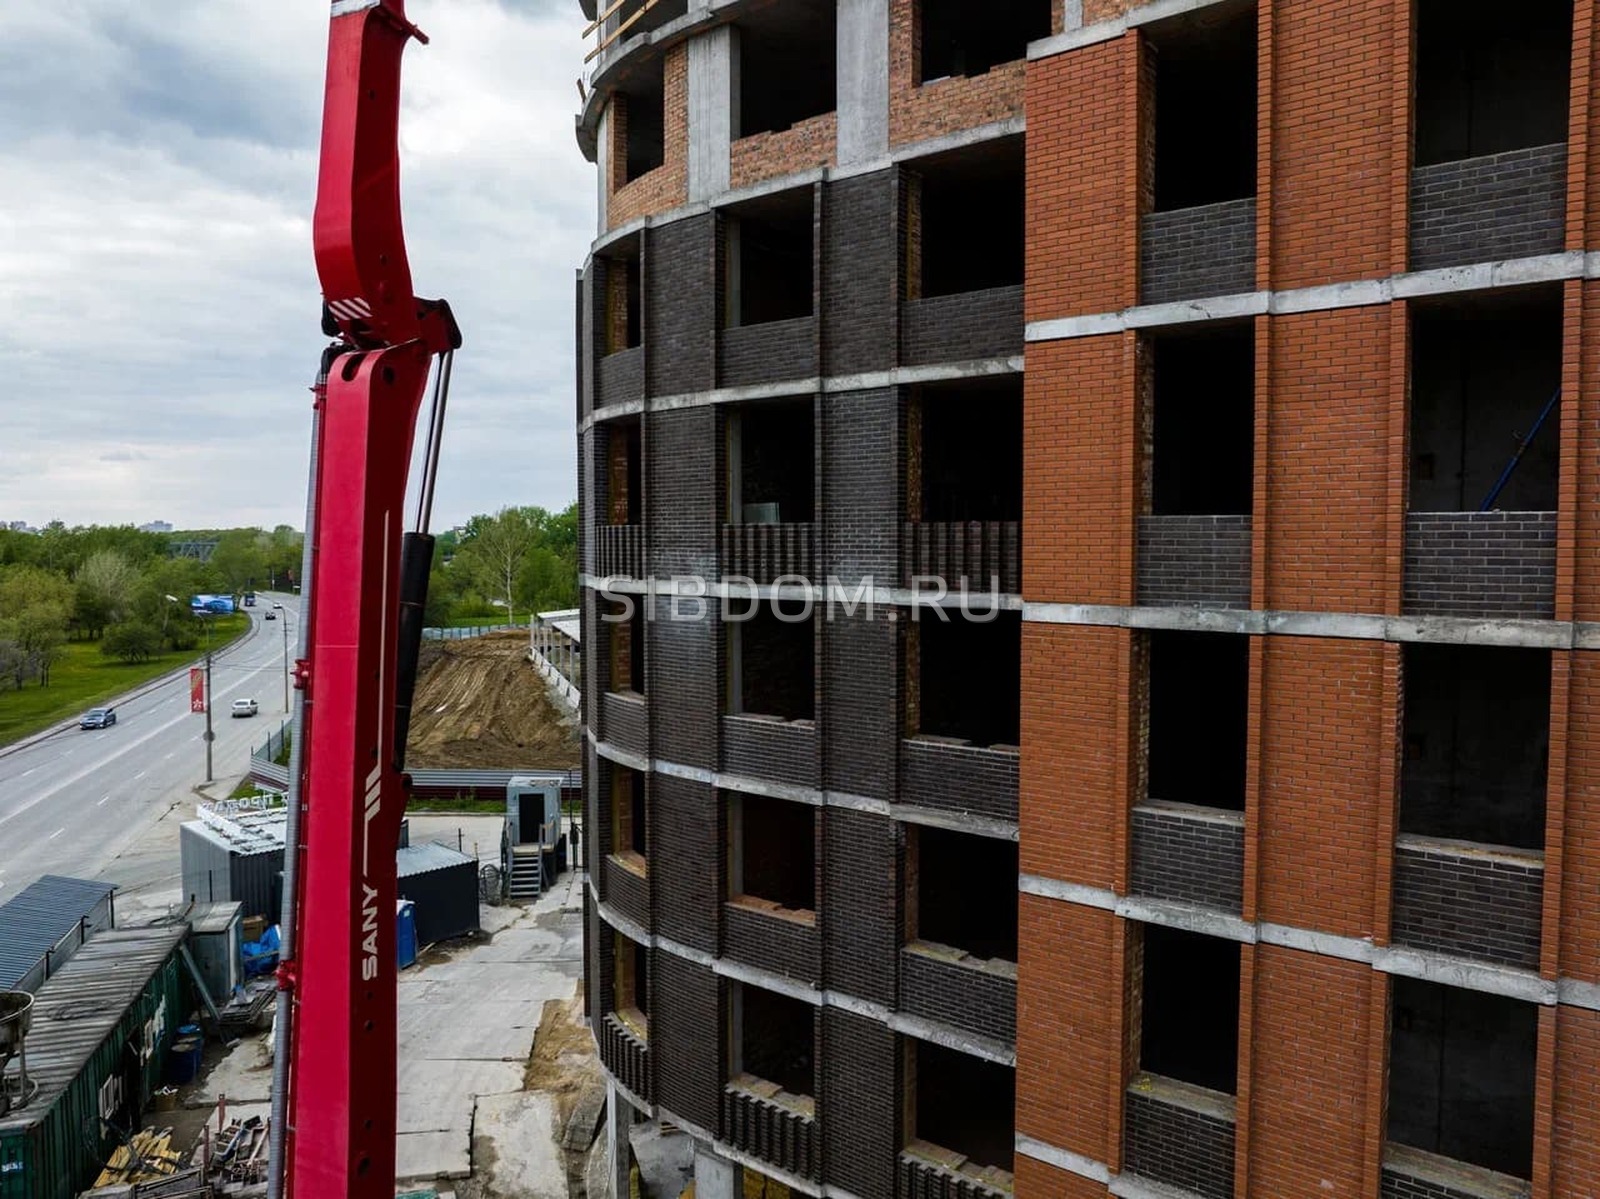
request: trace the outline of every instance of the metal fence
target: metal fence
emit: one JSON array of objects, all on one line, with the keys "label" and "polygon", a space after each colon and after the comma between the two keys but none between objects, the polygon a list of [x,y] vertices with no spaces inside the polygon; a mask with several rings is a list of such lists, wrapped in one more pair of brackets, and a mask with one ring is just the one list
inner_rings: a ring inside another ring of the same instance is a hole
[{"label": "metal fence", "polygon": [[450,640],[469,639],[496,632],[525,629],[529,627],[527,622],[492,624],[457,628],[451,627],[425,627],[422,631],[422,639],[427,640]]}]

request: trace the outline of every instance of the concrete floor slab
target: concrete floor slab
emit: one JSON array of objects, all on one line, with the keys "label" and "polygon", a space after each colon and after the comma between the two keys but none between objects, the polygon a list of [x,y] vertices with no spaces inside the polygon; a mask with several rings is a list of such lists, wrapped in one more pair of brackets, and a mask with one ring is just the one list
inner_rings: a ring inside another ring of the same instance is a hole
[{"label": "concrete floor slab", "polygon": [[478,1102],[474,1126],[476,1164],[484,1193],[502,1199],[566,1199],[567,1189],[564,1157],[555,1138],[553,1102],[547,1094],[521,1091],[515,1094],[482,1097]]},{"label": "concrete floor slab", "polygon": [[471,1171],[470,1135],[466,1128],[447,1132],[402,1132],[396,1139],[396,1179],[401,1182],[434,1180],[442,1178],[459,1179],[470,1177]]}]

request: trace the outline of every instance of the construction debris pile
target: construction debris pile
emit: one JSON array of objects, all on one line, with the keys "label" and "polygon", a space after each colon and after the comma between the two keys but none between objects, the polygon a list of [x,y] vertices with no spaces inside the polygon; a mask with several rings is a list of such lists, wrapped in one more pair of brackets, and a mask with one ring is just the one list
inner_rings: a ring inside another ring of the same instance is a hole
[{"label": "construction debris pile", "polygon": [[117,1148],[91,1190],[83,1193],[81,1199],[216,1199],[253,1194],[265,1183],[268,1148],[268,1121],[259,1115],[227,1120],[225,1102],[217,1108],[216,1129],[209,1121],[202,1131],[199,1144],[187,1155],[172,1147],[173,1129],[145,1129]]}]

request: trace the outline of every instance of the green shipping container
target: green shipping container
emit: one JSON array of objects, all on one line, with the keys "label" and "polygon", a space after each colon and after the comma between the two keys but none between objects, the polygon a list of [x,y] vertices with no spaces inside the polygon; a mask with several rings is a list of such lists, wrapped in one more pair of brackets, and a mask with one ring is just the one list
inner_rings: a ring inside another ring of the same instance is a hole
[{"label": "green shipping container", "polygon": [[[177,951],[188,929],[179,927],[108,930],[94,936],[35,995],[32,1024],[25,1046],[30,1084],[38,1087],[25,1104],[0,1117],[0,1199],[68,1199],[92,1184],[119,1138],[107,1124],[128,1132],[138,1128],[140,1115],[162,1078],[165,1055],[176,1028],[188,1020],[192,992]],[[13,1060],[6,1074],[14,1092],[21,1062]]]}]

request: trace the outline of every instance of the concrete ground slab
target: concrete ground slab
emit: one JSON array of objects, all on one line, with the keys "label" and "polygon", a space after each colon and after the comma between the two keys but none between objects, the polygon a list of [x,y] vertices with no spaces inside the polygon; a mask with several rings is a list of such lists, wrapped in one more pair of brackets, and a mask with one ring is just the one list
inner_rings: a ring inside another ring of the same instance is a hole
[{"label": "concrete ground slab", "polygon": [[433,1180],[442,1178],[463,1179],[471,1176],[471,1149],[469,1131],[464,1129],[445,1132],[402,1132],[396,1139],[396,1179],[402,1182]]},{"label": "concrete ground slab", "polygon": [[422,1131],[461,1128],[470,1130],[474,1100],[479,1096],[516,1091],[521,1087],[524,1066],[518,1062],[462,1060],[435,1061],[416,1058],[402,1058],[398,1072],[399,1095],[398,1111],[399,1127],[404,1130]]},{"label": "concrete ground slab", "polygon": [[211,1067],[195,1090],[185,1096],[186,1104],[212,1106],[223,1096],[227,1096],[231,1106],[236,1101],[269,1101],[272,1093],[272,1071],[266,1036],[259,1035],[240,1042]]},{"label": "concrete ground slab", "polygon": [[542,1093],[520,1092],[479,1098],[474,1126],[476,1181],[482,1185],[484,1193],[502,1199],[567,1199],[565,1162],[555,1136],[555,1115],[551,1097]]}]

